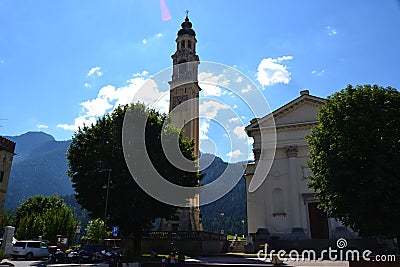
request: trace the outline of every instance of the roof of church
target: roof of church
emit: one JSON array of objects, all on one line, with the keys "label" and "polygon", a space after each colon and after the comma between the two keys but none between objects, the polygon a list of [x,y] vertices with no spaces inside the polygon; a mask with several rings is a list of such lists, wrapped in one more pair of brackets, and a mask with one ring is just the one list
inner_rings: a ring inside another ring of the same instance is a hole
[{"label": "roof of church", "polygon": [[258,129],[258,125],[264,121],[268,120],[271,118],[271,114],[275,120],[278,116],[279,117],[296,108],[297,106],[305,101],[310,101],[315,103],[319,105],[321,105],[325,104],[325,99],[316,96],[310,95],[308,90],[304,90],[300,92],[300,96],[279,108],[272,112],[261,118],[254,118],[251,120],[249,125],[245,127],[246,132],[249,132],[253,130]]},{"label": "roof of church", "polygon": [[188,15],[186,15],[185,21],[181,23],[182,30],[181,28],[178,32],[178,36],[186,35],[190,35],[195,37],[196,35],[195,31],[192,28],[192,24],[189,20]]}]

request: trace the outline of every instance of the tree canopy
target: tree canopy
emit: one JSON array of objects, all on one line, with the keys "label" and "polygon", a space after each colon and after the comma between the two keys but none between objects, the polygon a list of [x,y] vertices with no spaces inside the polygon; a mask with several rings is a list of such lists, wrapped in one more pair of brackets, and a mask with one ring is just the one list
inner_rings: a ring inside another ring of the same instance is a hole
[{"label": "tree canopy", "polygon": [[100,241],[103,237],[106,238],[110,238],[111,236],[111,231],[107,231],[107,233],[104,233],[104,221],[98,218],[97,219],[91,220],[88,222],[86,230],[86,234],[81,238],[84,239],[95,241]]},{"label": "tree canopy", "polygon": [[320,110],[318,118],[319,124],[313,128],[307,139],[310,145],[310,157],[309,166],[312,173],[309,183],[309,187],[317,191],[321,207],[331,216],[337,218],[346,225],[357,231],[363,236],[385,236],[398,235],[400,231],[397,223],[400,219],[400,94],[396,89],[389,87],[384,88],[376,85],[353,86],[349,85],[346,88],[328,97],[324,106]]},{"label": "tree canopy", "polygon": [[111,169],[106,225],[119,225],[121,233],[126,235],[134,233],[135,239],[140,239],[144,231],[148,230],[154,218],[170,218],[175,215],[176,208],[157,201],[141,189],[132,177],[130,173],[124,158],[122,143],[122,130],[125,113],[130,110],[131,119],[147,117],[145,133],[145,141],[147,152],[155,168],[164,178],[178,185],[191,186],[197,186],[199,178],[197,172],[189,173],[173,166],[164,155],[161,142],[161,134],[172,135],[179,139],[179,145],[182,153],[188,160],[195,160],[193,153],[194,142],[183,137],[179,131],[175,129],[163,130],[163,124],[168,120],[167,116],[152,109],[148,109],[143,104],[135,104],[117,107],[113,112],[97,120],[96,124],[80,128],[74,135],[67,154],[69,165],[68,173],[72,180],[78,203],[90,212],[92,218],[103,218],[105,210],[107,181],[109,175],[107,170]]},{"label": "tree canopy", "polygon": [[44,240],[48,240],[53,243],[55,243],[57,234],[70,238],[70,241],[74,236],[78,222],[74,217],[71,208],[66,205],[63,200],[56,195],[48,197],[41,196],[39,195],[28,199],[19,207],[17,208],[16,215],[16,237],[19,239],[32,239],[36,240],[39,236],[42,236]]}]

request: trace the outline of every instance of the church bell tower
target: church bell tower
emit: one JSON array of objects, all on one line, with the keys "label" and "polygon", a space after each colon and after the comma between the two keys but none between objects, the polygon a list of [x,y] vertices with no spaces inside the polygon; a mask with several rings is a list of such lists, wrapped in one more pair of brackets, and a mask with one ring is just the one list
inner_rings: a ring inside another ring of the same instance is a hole
[{"label": "church bell tower", "polygon": [[199,93],[201,89],[198,84],[198,72],[199,58],[196,52],[196,33],[192,28],[192,24],[189,20],[188,15],[188,11],[186,11],[186,16],[185,20],[181,25],[182,28],[178,31],[178,35],[176,39],[176,52],[171,56],[173,60],[173,70],[172,79],[170,82],[170,107],[169,109],[173,125],[183,130],[184,137],[187,137],[195,142],[194,153],[198,158],[199,154]]},{"label": "church bell tower", "polygon": [[[170,104],[169,109],[172,125],[183,130],[183,135],[191,140],[194,140],[194,154],[198,159],[199,155],[199,93],[201,89],[198,84],[198,72],[199,58],[196,52],[196,34],[188,17],[188,11],[186,11],[186,19],[181,23],[181,28],[178,32],[176,40],[176,52],[171,56],[173,60],[173,67],[172,80],[169,82],[170,86]],[[190,204],[190,208],[181,208],[179,214],[179,231],[201,231],[202,227],[200,221],[199,194],[189,200]]]}]

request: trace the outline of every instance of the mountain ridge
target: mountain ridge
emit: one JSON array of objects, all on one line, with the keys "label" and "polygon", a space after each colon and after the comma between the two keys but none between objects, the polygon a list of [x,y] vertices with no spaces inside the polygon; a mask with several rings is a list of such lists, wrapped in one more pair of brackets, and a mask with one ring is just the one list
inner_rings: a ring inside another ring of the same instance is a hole
[{"label": "mountain ridge", "polygon": [[[5,205],[5,209],[15,209],[29,197],[37,195],[43,195],[45,196],[57,194],[60,196],[69,196],[74,194],[71,180],[66,174],[68,167],[68,163],[66,158],[66,154],[71,141],[56,141],[54,137],[44,132],[28,132],[18,136],[7,136],[6,138],[16,142],[16,157],[13,162],[7,193]],[[241,233],[242,225],[241,221],[246,218],[246,208],[245,181],[241,177],[235,187],[228,193],[220,199],[210,204],[201,207],[202,220],[204,229],[208,231],[217,232],[224,228],[225,232],[235,234]],[[211,154],[201,154],[200,165],[208,166],[202,170],[203,178],[201,182],[203,185],[213,182],[226,171],[233,172],[242,171],[244,162],[232,163],[225,162],[220,158]],[[224,218],[220,217],[220,212],[224,212]]]}]

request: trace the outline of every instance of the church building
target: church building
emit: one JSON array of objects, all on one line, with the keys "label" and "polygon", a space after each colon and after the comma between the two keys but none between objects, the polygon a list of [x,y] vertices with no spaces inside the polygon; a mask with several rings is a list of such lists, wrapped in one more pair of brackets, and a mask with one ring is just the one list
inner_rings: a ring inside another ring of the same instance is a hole
[{"label": "church building", "polygon": [[268,173],[256,173],[266,179],[256,191],[248,193],[249,185],[255,174],[254,169],[262,164],[266,164],[269,159],[260,157],[262,149],[268,149],[268,147],[260,141],[263,127],[270,126],[269,120],[271,113],[262,118],[255,118],[245,129],[249,137],[254,139],[253,149],[255,162],[247,167],[246,174],[248,233],[255,235],[260,231],[269,232],[270,238],[279,239],[333,239],[339,236],[349,238],[355,234],[332,218],[328,218],[326,213],[317,208],[318,202],[316,198],[316,193],[307,187],[307,177],[311,174],[307,165],[309,146],[305,139],[306,135],[310,134],[311,128],[317,124],[318,109],[326,102],[323,98],[310,95],[308,90],[300,91],[300,96],[292,101],[272,112],[276,128],[276,149],[271,168]]},{"label": "church building", "polygon": [[178,35],[176,39],[176,52],[171,56],[173,60],[173,69],[172,80],[169,82],[170,86],[170,107],[169,109],[173,125],[183,130],[184,136],[195,141],[194,155],[199,156],[199,93],[201,89],[198,84],[198,73],[199,57],[196,53],[196,33],[192,28],[192,24],[189,19],[187,14],[185,20],[181,25],[182,28],[178,31]]},{"label": "church building", "polygon": [[[192,28],[192,24],[189,19],[187,10],[185,20],[181,23],[181,28],[178,32],[176,40],[176,52],[171,56],[173,61],[172,80],[169,82],[170,86],[170,105],[169,109],[172,125],[182,130],[184,136],[194,141],[194,154],[198,159],[199,153],[199,94],[201,90],[198,84],[198,73],[199,57],[196,53],[196,47],[197,41],[195,32]],[[174,221],[162,219],[159,226],[159,230],[164,231],[201,231],[199,200],[199,194],[189,200],[190,208],[182,208],[178,210],[178,214],[179,220]]]}]

